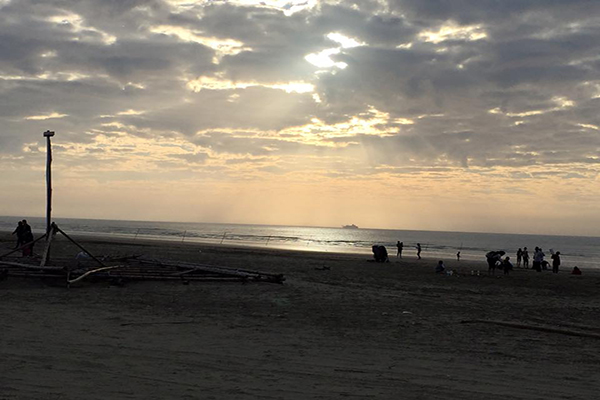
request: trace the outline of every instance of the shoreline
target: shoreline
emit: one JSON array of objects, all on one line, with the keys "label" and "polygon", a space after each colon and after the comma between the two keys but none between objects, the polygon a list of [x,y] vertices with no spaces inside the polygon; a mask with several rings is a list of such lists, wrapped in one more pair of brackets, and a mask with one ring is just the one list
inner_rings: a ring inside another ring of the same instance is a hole
[{"label": "shoreline", "polygon": [[[315,246],[311,247],[302,245],[278,245],[274,240],[269,244],[250,243],[236,240],[225,241],[224,243],[216,243],[221,239],[209,240],[192,236],[187,237],[140,235],[112,233],[103,233],[75,232],[68,235],[83,240],[103,240],[107,242],[127,242],[132,244],[139,242],[170,244],[174,245],[183,244],[229,248],[240,248],[272,251],[289,251],[303,253],[333,254],[353,256],[372,257],[373,255],[370,248],[355,247],[341,248],[321,246],[320,248]],[[597,261],[592,259],[576,261],[562,253],[564,267],[571,269],[575,266],[589,270],[600,270],[600,266]],[[423,258],[441,260],[445,262],[456,262],[456,253],[431,250],[424,248]],[[482,250],[481,256],[471,253],[465,253],[461,250],[461,263],[472,262],[485,264],[485,254]],[[402,257],[409,260],[416,259],[416,250],[406,247]],[[396,260],[396,247],[386,246],[390,260]],[[10,237],[10,231],[0,231],[0,237]],[[515,255],[508,253],[516,268]],[[42,234],[40,230],[35,230],[36,237]]]}]

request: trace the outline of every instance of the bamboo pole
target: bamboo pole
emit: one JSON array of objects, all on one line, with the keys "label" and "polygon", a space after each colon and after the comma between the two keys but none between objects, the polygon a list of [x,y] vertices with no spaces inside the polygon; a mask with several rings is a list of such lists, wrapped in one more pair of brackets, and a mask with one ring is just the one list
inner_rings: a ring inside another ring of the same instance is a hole
[{"label": "bamboo pole", "polygon": [[55,134],[55,132],[47,130],[49,131],[44,132],[43,135],[47,140],[47,159],[46,170],[47,192],[47,210],[46,214],[47,218],[46,234],[49,235],[51,228],[51,221],[52,199],[52,189],[51,170],[52,158],[51,143],[51,139]]},{"label": "bamboo pole", "polygon": [[70,279],[70,273],[67,279],[67,284],[69,285],[77,282],[92,274],[100,272],[105,271],[111,270],[119,268],[127,267],[127,265],[118,265],[116,266],[107,266],[88,271],[74,279]]},{"label": "bamboo pole", "polygon": [[47,271],[64,271],[64,268],[60,267],[56,267],[46,266],[43,267],[36,265],[25,264],[16,262],[4,261],[0,260],[0,265],[5,265],[29,269]]},{"label": "bamboo pole", "polygon": [[137,259],[136,261],[142,264],[149,264],[172,267],[191,269],[201,272],[209,272],[223,275],[236,276],[281,283],[285,280],[284,276],[281,274],[273,274],[256,271],[238,269],[202,264],[196,264],[181,262]]},{"label": "bamboo pole", "polygon": [[[182,279],[178,277],[174,277],[166,276],[168,277],[156,276],[132,276],[124,274],[122,275],[110,275],[104,278],[113,279],[118,278],[135,281],[147,280],[162,281],[181,281]],[[240,282],[245,280],[243,278],[227,277],[192,277],[185,278],[185,281],[204,282]],[[46,273],[39,273],[23,271],[13,272],[9,276],[28,278],[32,277],[39,278],[63,278],[59,275]]]},{"label": "bamboo pole", "polygon": [[222,244],[226,236],[227,232],[224,232],[224,234],[220,243],[221,244]]},{"label": "bamboo pole", "polygon": [[52,229],[49,236],[47,236],[46,244],[42,258],[40,265],[40,267],[44,267],[46,264],[49,258],[51,244],[53,239],[56,234],[56,230]]}]

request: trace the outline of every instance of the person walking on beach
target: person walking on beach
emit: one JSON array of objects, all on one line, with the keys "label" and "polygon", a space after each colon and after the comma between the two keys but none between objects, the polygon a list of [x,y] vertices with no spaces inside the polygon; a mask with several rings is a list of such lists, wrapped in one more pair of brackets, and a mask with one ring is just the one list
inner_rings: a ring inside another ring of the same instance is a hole
[{"label": "person walking on beach", "polygon": [[522,254],[523,268],[528,269],[529,267],[529,256],[527,248],[528,247],[524,247]]},{"label": "person walking on beach", "polygon": [[460,253],[462,252],[458,251],[456,255],[457,259],[457,261],[460,261],[460,255],[461,257]]},{"label": "person walking on beach", "polygon": [[522,257],[523,252],[521,248],[519,248],[516,254],[517,258],[517,267],[520,267],[521,263]]},{"label": "person walking on beach", "polygon": [[421,257],[421,247],[420,243],[417,243],[417,247],[416,245],[417,251],[417,256],[420,261]]},{"label": "person walking on beach", "polygon": [[552,261],[552,269],[553,273],[558,273],[560,264],[561,264],[560,256],[560,252],[558,251],[551,255]]},{"label": "person walking on beach", "polygon": [[15,247],[13,248],[15,249],[19,248],[23,243],[23,239],[24,229],[22,221],[18,221],[18,225],[16,229],[12,232],[12,234],[17,236],[17,243]]},{"label": "person walking on beach", "polygon": [[397,244],[397,258],[402,258],[403,244],[403,242],[398,241]]}]

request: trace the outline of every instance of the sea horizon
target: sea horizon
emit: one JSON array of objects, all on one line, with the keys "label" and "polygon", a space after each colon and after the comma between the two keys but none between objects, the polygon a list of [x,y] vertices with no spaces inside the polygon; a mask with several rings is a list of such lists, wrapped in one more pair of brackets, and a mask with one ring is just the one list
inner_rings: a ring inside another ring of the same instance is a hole
[{"label": "sea horizon", "polygon": [[[228,222],[185,221],[173,220],[164,220],[158,219],[154,220],[134,219],[119,219],[99,218],[77,217],[68,217],[56,216],[51,219],[56,223],[55,219],[72,220],[107,221],[132,222],[135,223],[149,223],[192,224],[229,225],[272,227],[322,228],[327,229],[336,229],[343,228],[344,225],[335,226],[321,225],[274,224],[258,223]],[[483,234],[506,235],[535,236],[566,237],[599,238],[600,240],[600,235],[580,234],[559,234],[555,233],[539,234],[527,232],[522,233],[513,231],[509,232],[498,231],[458,230],[436,230],[420,229],[398,228],[382,228],[363,226],[358,226],[358,229],[367,230],[400,231],[423,232],[435,232],[465,234]],[[0,219],[12,218],[16,218],[15,223],[23,219],[33,218],[46,220],[46,216],[28,216],[0,215]],[[352,225],[352,222],[347,223]]]},{"label": "sea horizon", "polygon": [[[542,247],[548,259],[552,251],[560,251],[564,266],[588,266],[600,269],[597,261],[600,257],[600,237],[589,236],[517,234],[509,233],[440,231],[371,228],[345,229],[341,227],[325,227],[257,224],[122,220],[54,217],[54,221],[69,233],[105,237],[160,240],[252,247],[372,255],[371,247],[376,244],[386,246],[391,259],[396,256],[396,243],[400,241],[404,243],[403,257],[416,257],[416,244],[421,243],[424,258],[454,259],[460,250],[462,260],[485,260],[485,253],[492,250],[502,250],[516,262],[516,249],[527,247],[531,256],[535,246]],[[12,231],[21,217],[0,216],[0,230]],[[42,234],[47,223],[45,217],[25,217],[31,224],[35,233]]]}]

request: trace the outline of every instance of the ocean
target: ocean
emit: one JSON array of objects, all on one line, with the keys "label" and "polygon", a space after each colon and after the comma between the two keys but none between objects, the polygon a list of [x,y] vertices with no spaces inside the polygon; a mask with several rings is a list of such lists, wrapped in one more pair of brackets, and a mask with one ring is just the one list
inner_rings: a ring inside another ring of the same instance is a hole
[{"label": "ocean", "polygon": [[[560,251],[563,267],[577,266],[600,269],[600,237],[484,233],[375,229],[349,229],[329,227],[312,227],[176,222],[163,222],[54,218],[55,222],[67,233],[130,238],[170,240],[174,241],[233,245],[311,251],[366,254],[371,255],[371,245],[378,244],[386,246],[391,257],[396,256],[396,241],[404,242],[403,257],[416,258],[416,243],[422,243],[422,257],[446,260],[456,258],[456,252],[461,251],[461,259],[485,261],[485,254],[491,250],[505,250],[515,263],[517,248],[528,247],[531,257],[535,246],[541,247],[549,260],[550,250]],[[12,231],[16,226],[18,217],[0,217],[0,231]],[[36,234],[44,233],[45,218],[26,217]]]}]

